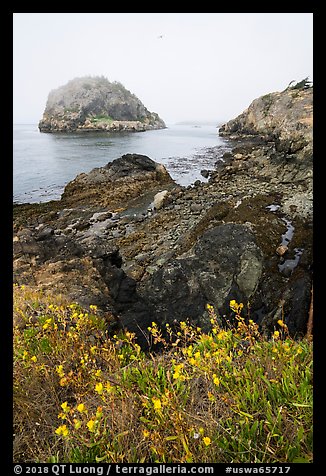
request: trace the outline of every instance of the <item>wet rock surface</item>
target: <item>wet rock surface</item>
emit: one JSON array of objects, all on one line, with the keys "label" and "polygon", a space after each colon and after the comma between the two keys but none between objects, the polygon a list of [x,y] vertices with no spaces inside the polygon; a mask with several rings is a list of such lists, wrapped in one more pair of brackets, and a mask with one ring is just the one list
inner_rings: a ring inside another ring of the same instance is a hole
[{"label": "wet rock surface", "polygon": [[[61,201],[37,205],[15,205],[14,210],[14,280],[20,284],[28,284],[64,294],[83,305],[96,304],[105,313],[116,318],[109,325],[125,327],[136,333],[141,344],[147,344],[147,327],[154,321],[161,325],[187,319],[205,329],[210,325],[206,312],[206,303],[214,306],[222,322],[229,313],[229,300],[234,299],[245,304],[244,314],[257,322],[263,331],[269,332],[279,319],[284,319],[292,336],[305,334],[312,286],[312,156],[294,155],[290,161],[288,155],[278,150],[275,141],[241,135],[230,140],[233,149],[210,175],[208,182],[185,187],[175,184],[162,167],[149,159],[132,154],[122,157],[106,167],[79,176],[67,186]],[[163,199],[158,207],[154,207],[154,196]],[[292,228],[289,236],[289,222]]]}]

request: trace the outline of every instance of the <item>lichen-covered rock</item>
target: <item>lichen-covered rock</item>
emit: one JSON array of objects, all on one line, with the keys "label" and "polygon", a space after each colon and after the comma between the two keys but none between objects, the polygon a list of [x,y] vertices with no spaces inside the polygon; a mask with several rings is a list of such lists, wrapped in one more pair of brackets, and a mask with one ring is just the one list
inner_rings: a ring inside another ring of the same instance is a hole
[{"label": "lichen-covered rock", "polygon": [[50,92],[42,119],[39,123],[40,132],[68,132],[88,130],[99,131],[143,131],[151,129],[160,129],[166,127],[163,120],[155,113],[148,110],[137,97],[125,88],[120,82],[109,82],[105,77],[83,77],[73,79],[66,84]]}]

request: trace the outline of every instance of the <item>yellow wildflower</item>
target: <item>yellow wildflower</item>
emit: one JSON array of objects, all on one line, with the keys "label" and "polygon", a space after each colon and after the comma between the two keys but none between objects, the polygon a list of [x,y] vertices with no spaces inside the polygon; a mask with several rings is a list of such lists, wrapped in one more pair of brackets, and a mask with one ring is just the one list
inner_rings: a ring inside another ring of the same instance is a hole
[{"label": "yellow wildflower", "polygon": [[60,436],[61,435],[65,437],[68,436],[69,432],[69,431],[66,425],[62,425],[56,429],[55,432],[56,434]]},{"label": "yellow wildflower", "polygon": [[89,431],[94,432],[95,428],[94,429],[95,425],[95,421],[93,419],[91,420],[87,423],[87,428],[88,426]]},{"label": "yellow wildflower", "polygon": [[273,334],[273,337],[276,339],[278,339],[280,334],[279,331],[275,331]]},{"label": "yellow wildflower", "polygon": [[155,397],[154,398],[153,396],[152,401],[154,405],[154,409],[157,410],[161,410],[161,406],[162,407],[160,399],[159,399]]},{"label": "yellow wildflower", "polygon": [[[180,364],[175,366],[174,371],[173,378],[176,379],[180,379],[181,375],[180,371],[183,369],[184,365],[185,364]],[[184,377],[183,380],[185,379]]]},{"label": "yellow wildflower", "polygon": [[213,381],[216,386],[219,386],[220,382],[220,381],[216,374],[213,374]]},{"label": "yellow wildflower", "polygon": [[144,428],[143,433],[144,438],[148,438],[150,434],[151,433],[147,430],[145,429]]},{"label": "yellow wildflower", "polygon": [[70,408],[67,401],[66,401],[62,403],[61,406],[61,407],[65,413],[68,413],[70,410]]},{"label": "yellow wildflower", "polygon": [[211,443],[211,439],[209,437],[205,437],[204,436],[203,441],[205,445],[205,446],[209,446]]},{"label": "yellow wildflower", "polygon": [[191,357],[193,352],[193,348],[191,344],[187,349],[186,352],[189,357]]},{"label": "yellow wildflower", "polygon": [[95,387],[95,391],[99,394],[101,395],[103,392],[103,384],[100,382],[96,384]]},{"label": "yellow wildflower", "polygon": [[51,323],[52,323],[52,318],[50,318],[46,320],[43,326],[44,331],[45,330],[49,328]]},{"label": "yellow wildflower", "polygon": [[285,327],[287,325],[282,321],[284,320],[278,320],[277,322],[281,327]]},{"label": "yellow wildflower", "polygon": [[63,365],[61,364],[57,366],[56,367],[56,371],[61,378],[64,377],[65,373],[63,369]]},{"label": "yellow wildflower", "polygon": [[86,408],[84,404],[82,403],[77,406],[77,410],[81,413],[86,412]]},{"label": "yellow wildflower", "polygon": [[34,362],[38,361],[37,360],[37,358],[35,355],[31,357],[31,360]]},{"label": "yellow wildflower", "polygon": [[237,313],[240,313],[243,307],[243,303],[239,303],[239,305],[235,300],[231,300],[230,302],[230,306],[231,310],[232,310]]}]

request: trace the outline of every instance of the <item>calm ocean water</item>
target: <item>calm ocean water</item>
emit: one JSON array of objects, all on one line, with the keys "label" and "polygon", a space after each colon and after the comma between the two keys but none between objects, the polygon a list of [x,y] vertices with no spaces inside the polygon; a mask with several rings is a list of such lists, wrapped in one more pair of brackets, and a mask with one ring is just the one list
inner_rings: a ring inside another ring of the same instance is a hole
[{"label": "calm ocean water", "polygon": [[44,202],[50,200],[59,199],[66,184],[82,172],[88,172],[95,167],[102,166],[126,153],[137,153],[146,155],[158,162],[164,164],[172,177],[181,185],[189,185],[198,179],[205,180],[199,172],[203,169],[213,169],[215,163],[229,147],[226,141],[218,136],[216,127],[205,125],[198,126],[184,125],[171,125],[166,129],[134,133],[93,133],[89,132],[65,134],[52,134],[40,133],[36,125],[14,125],[13,136],[13,198],[15,203],[27,203]]}]

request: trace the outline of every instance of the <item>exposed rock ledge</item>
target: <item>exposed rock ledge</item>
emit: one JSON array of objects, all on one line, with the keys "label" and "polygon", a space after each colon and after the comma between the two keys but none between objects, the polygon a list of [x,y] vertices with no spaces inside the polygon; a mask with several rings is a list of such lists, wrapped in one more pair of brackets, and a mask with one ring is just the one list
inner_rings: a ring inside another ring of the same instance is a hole
[{"label": "exposed rock ledge", "polygon": [[165,128],[165,123],[157,114],[149,111],[136,96],[126,89],[121,83],[116,82],[110,83],[105,77],[85,77],[72,80],[65,85],[50,92],[42,119],[39,123],[40,132],[67,132],[90,131],[107,131],[111,132],[136,131]]},{"label": "exposed rock ledge", "polygon": [[167,187],[174,182],[168,173],[164,166],[143,155],[137,154],[125,154],[120,158],[115,160],[100,168],[95,168],[88,173],[79,174],[75,179],[68,183],[64,190],[62,197],[62,203],[77,205],[83,204],[109,207],[113,208],[126,206],[130,200],[163,186]]}]

